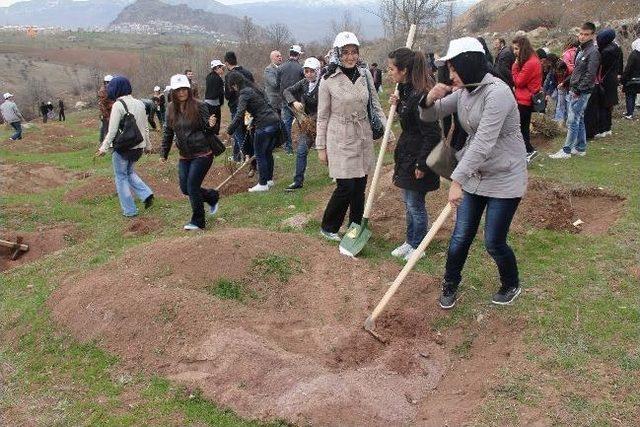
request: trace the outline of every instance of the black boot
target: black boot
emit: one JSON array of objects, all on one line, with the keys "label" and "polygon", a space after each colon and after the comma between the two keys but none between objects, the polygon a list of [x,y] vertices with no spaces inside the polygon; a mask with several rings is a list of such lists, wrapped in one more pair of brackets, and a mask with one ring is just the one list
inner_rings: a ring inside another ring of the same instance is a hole
[{"label": "black boot", "polygon": [[144,205],[145,209],[149,209],[153,204],[154,200],[154,196],[155,195],[151,194],[144,200]]},{"label": "black boot", "polygon": [[442,293],[439,299],[439,304],[441,308],[446,309],[450,309],[454,307],[457,299],[457,291],[458,285],[452,282],[443,281],[442,286]]}]

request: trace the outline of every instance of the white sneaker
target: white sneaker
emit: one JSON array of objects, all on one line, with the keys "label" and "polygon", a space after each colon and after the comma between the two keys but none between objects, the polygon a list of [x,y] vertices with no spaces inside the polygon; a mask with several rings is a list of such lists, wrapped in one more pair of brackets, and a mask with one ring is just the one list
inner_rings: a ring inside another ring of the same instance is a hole
[{"label": "white sneaker", "polygon": [[604,138],[612,135],[612,131],[610,130],[611,131],[606,131],[595,135],[594,138]]},{"label": "white sneaker", "polygon": [[274,186],[275,186],[275,181],[273,180],[268,180],[267,182],[267,186],[270,188]]},{"label": "white sneaker", "polygon": [[549,158],[554,159],[566,159],[571,157],[571,155],[570,153],[566,153],[563,149],[560,149],[559,151],[553,154],[549,155]]},{"label": "white sneaker", "polygon": [[410,249],[412,249],[411,245],[410,245],[406,242],[403,243],[403,244],[394,249],[391,253],[392,256],[400,258],[404,258],[404,257]]},{"label": "white sneaker", "polygon": [[538,151],[535,150],[530,153],[527,154],[526,159],[527,163],[530,164],[533,160],[535,158],[539,155]]},{"label": "white sneaker", "polygon": [[586,155],[586,151],[579,151],[574,148],[571,153],[573,155],[579,156],[580,157],[584,157]]},{"label": "white sneaker", "polygon": [[633,115],[624,115],[623,117],[628,120],[633,120]]},{"label": "white sneaker", "polygon": [[267,185],[260,185],[259,183],[255,185],[255,186],[248,189],[248,192],[264,192],[268,191],[270,187]]},{"label": "white sneaker", "polygon": [[216,214],[218,210],[219,206],[219,202],[215,202],[217,203],[213,206],[210,206],[210,209],[209,214],[212,216]]},{"label": "white sneaker", "polygon": [[[415,253],[416,249],[414,249],[411,247],[409,251],[405,254],[404,259],[405,262],[409,261],[409,260],[414,253]],[[424,258],[425,257],[425,253],[423,252],[420,256],[420,258]]]},{"label": "white sneaker", "polygon": [[202,230],[201,228],[193,224],[189,223],[190,224],[186,224],[183,228],[188,231],[198,230]]},{"label": "white sneaker", "polygon": [[321,236],[330,241],[334,241],[339,242],[341,241],[341,236],[337,233],[333,233],[325,230],[321,228],[320,231]]}]

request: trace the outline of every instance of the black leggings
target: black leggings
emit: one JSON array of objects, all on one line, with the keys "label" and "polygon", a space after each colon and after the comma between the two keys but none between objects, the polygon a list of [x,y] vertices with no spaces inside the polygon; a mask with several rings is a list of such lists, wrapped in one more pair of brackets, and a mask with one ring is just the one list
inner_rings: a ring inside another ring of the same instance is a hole
[{"label": "black leggings", "polygon": [[367,176],[358,178],[340,179],[336,180],[337,186],[332,195],[328,203],[323,216],[322,225],[323,230],[334,233],[338,232],[344,220],[348,208],[349,210],[349,219],[350,223],[360,224],[364,213],[365,197],[365,192],[367,181]]},{"label": "black leggings", "polygon": [[520,116],[521,131],[524,140],[527,153],[530,153],[536,150],[535,149],[530,142],[530,133],[531,119],[533,110],[532,106],[527,106],[519,104],[518,105]]}]

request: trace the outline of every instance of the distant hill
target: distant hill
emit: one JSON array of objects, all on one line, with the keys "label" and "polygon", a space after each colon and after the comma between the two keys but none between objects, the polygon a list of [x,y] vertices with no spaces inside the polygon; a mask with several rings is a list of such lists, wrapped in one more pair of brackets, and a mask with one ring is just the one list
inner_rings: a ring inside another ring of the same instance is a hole
[{"label": "distant hill", "polygon": [[167,4],[158,0],[137,0],[136,2],[124,8],[108,28],[115,31],[153,34],[151,33],[189,33],[208,34],[223,39],[235,39],[237,29],[242,22],[239,18],[227,14],[213,13],[198,9],[193,9],[183,4],[173,5]]},{"label": "distant hill", "polygon": [[[612,0],[608,1],[598,0],[482,0],[467,10],[458,20],[458,25],[474,31],[480,30],[487,31],[514,31],[519,29],[530,30],[540,26],[552,27],[557,26],[569,27],[579,25],[583,22],[589,20],[598,23],[605,23],[617,20],[632,18],[640,14],[640,0]],[[484,20],[486,25],[476,28],[479,20]]]}]

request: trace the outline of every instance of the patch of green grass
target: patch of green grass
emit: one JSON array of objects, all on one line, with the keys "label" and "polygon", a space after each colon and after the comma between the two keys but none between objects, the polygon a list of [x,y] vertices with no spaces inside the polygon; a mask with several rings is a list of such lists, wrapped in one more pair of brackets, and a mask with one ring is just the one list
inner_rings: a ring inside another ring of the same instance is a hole
[{"label": "patch of green grass", "polygon": [[244,284],[240,281],[232,280],[222,277],[217,280],[212,284],[205,286],[205,290],[211,295],[221,299],[226,299],[230,300],[243,301],[247,295]]},{"label": "patch of green grass", "polygon": [[252,268],[255,273],[262,276],[270,276],[276,278],[279,282],[284,283],[288,282],[289,278],[293,275],[301,272],[301,261],[298,259],[293,257],[274,254],[257,258],[252,261]]},{"label": "patch of green grass", "polygon": [[452,352],[460,358],[463,359],[467,359],[470,357],[474,339],[474,335],[467,335],[463,340],[452,349]]}]

